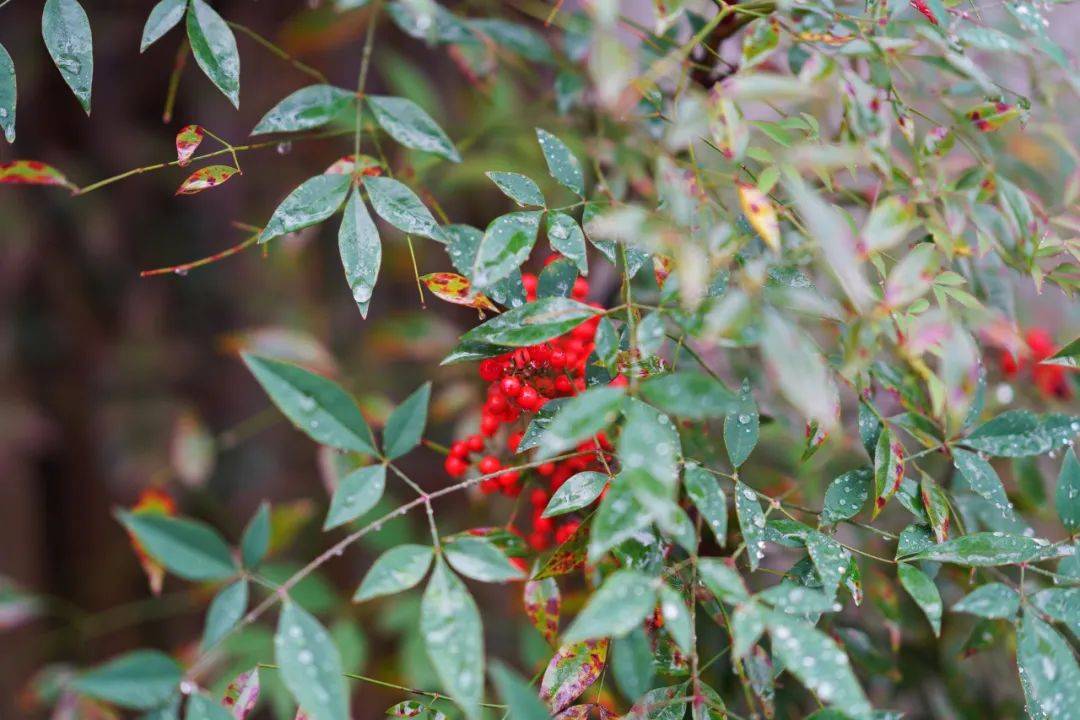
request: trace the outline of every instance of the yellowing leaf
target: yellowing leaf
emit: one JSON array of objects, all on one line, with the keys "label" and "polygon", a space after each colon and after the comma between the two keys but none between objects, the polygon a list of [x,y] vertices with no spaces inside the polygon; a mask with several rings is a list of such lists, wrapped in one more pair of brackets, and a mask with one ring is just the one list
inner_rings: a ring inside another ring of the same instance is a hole
[{"label": "yellowing leaf", "polygon": [[175,140],[178,162],[179,166],[183,167],[189,164],[194,153],[205,137],[205,132],[199,125],[187,125],[178,132]]},{"label": "yellowing leaf", "polygon": [[1013,119],[1018,117],[1021,113],[1018,106],[1002,102],[985,102],[971,109],[966,115],[978,130],[985,133],[995,131]]},{"label": "yellowing leaf", "polygon": [[471,282],[466,278],[455,273],[445,272],[438,272],[425,275],[420,278],[430,291],[444,301],[469,307],[497,312],[497,308],[485,295],[471,292]]},{"label": "yellowing leaf", "polygon": [[187,178],[176,191],[176,195],[193,195],[222,184],[239,172],[235,167],[224,165],[213,165],[198,169]]},{"label": "yellowing leaf", "polygon": [[31,160],[16,160],[8,163],[0,163],[0,184],[25,184],[66,187],[75,192],[76,188],[59,170],[42,162]]},{"label": "yellowing leaf", "polygon": [[769,198],[756,187],[745,183],[738,183],[738,194],[741,207],[750,224],[770,249],[777,253],[780,249],[780,239],[779,224],[776,212]]},{"label": "yellowing leaf", "polygon": [[358,175],[367,176],[379,176],[383,174],[381,164],[377,159],[365,154],[351,154],[338,159],[325,170],[324,174]]}]

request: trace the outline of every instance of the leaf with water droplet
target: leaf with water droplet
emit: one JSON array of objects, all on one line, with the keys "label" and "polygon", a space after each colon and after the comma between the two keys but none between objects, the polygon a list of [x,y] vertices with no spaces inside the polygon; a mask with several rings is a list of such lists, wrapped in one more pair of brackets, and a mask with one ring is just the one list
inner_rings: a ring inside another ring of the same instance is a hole
[{"label": "leaf with water droplet", "polygon": [[296,365],[254,355],[245,352],[242,356],[247,366],[279,409],[301,430],[318,442],[342,449],[377,455],[370,429],[352,398],[336,383]]},{"label": "leaf with water droplet", "polygon": [[1080,637],[1080,587],[1064,587],[1060,588],[1047,588],[1039,591],[1030,597],[1032,604],[1048,616],[1066,625],[1076,637]]},{"label": "leaf with water droplet", "polygon": [[612,642],[610,649],[610,670],[620,691],[627,699],[636,700],[651,689],[656,673],[653,652],[649,639],[642,627],[637,627],[629,634]]},{"label": "leaf with water droplet", "polygon": [[755,492],[740,481],[736,481],[734,490],[736,513],[746,550],[748,560],[752,571],[756,570],[764,552],[764,539],[765,517]]},{"label": "leaf with water droplet", "polygon": [[1040,417],[1028,410],[1009,410],[984,423],[959,442],[966,446],[993,456],[1018,457],[1040,455],[1066,443],[1080,432],[1080,417],[1051,414]]},{"label": "leaf with water droplet", "polygon": [[952,606],[952,611],[964,613],[990,619],[1013,619],[1020,608],[1020,597],[1014,589],[1002,583],[985,583],[978,587]]},{"label": "leaf with water droplet", "polygon": [[901,583],[908,593],[924,613],[929,621],[936,637],[940,636],[942,605],[940,594],[932,579],[916,566],[902,562],[897,565],[897,573]]},{"label": "leaf with water droplet", "polygon": [[462,341],[513,347],[525,347],[541,343],[564,334],[596,315],[599,311],[585,304],[568,298],[549,297],[507,311],[462,335]]},{"label": "leaf with water droplet", "polygon": [[625,421],[617,443],[617,453],[623,473],[636,479],[635,473],[643,473],[656,487],[663,498],[671,499],[676,490],[682,453],[681,442],[677,429],[669,417],[637,399],[628,399],[622,404]]},{"label": "leaf with water droplet", "polygon": [[473,291],[470,281],[464,276],[448,272],[437,272],[424,275],[419,278],[428,290],[441,299],[448,302],[468,307],[497,312],[497,308],[487,296]]},{"label": "leaf with water droplet", "polygon": [[163,36],[180,22],[188,5],[188,0],[160,0],[151,10],[143,29],[140,45],[140,53],[144,51]]},{"label": "leaf with water droplet", "polygon": [[903,445],[898,441],[893,439],[891,432],[888,427],[884,427],[879,436],[874,456],[874,503],[871,517],[876,517],[886,505],[888,501],[899,489],[904,476],[903,456],[904,452]]},{"label": "leaf with water droplet", "polygon": [[279,132],[296,132],[323,127],[348,110],[355,102],[355,93],[326,84],[315,84],[300,89],[287,96],[265,114],[252,131],[251,136]]},{"label": "leaf with water droplet", "polygon": [[715,477],[705,469],[695,463],[687,463],[684,468],[683,483],[687,495],[694,503],[706,525],[714,535],[718,544],[723,547],[726,543],[728,516],[726,496]]},{"label": "leaf with water droplet", "polygon": [[584,232],[576,220],[568,214],[561,212],[548,212],[546,220],[546,231],[549,242],[553,250],[561,254],[575,264],[581,274],[588,275],[587,256]]},{"label": "leaf with water droplet", "polygon": [[15,139],[15,127],[17,96],[17,88],[15,68],[11,57],[5,48],[0,43],[0,129],[3,133],[8,143],[13,143]]},{"label": "leaf with water droplet", "polygon": [[350,292],[361,313],[362,317],[366,318],[381,264],[382,248],[378,231],[358,191],[354,189],[350,194],[346,203],[338,236],[339,253]]},{"label": "leaf with water droplet", "polygon": [[177,133],[175,140],[175,145],[177,153],[178,165],[181,167],[188,165],[194,153],[205,137],[205,132],[201,126],[192,124],[184,127]]},{"label": "leaf with water droplet", "polygon": [[719,558],[701,558],[698,564],[698,568],[701,580],[713,595],[718,599],[730,604],[741,603],[749,598],[749,593],[742,577],[735,568]]},{"label": "leaf with water droplet", "polygon": [[127,530],[133,534],[147,553],[176,575],[185,579],[198,581],[223,579],[232,576],[236,570],[229,547],[214,529],[202,522],[152,513],[139,513],[119,512],[117,517]]},{"label": "leaf with water droplet", "polygon": [[232,714],[208,695],[203,693],[193,693],[188,699],[184,716],[184,720],[234,720]]},{"label": "leaf with water droplet", "polygon": [[511,562],[504,552],[493,543],[482,537],[463,535],[445,543],[443,547],[446,559],[455,570],[465,576],[478,581],[500,583],[524,578],[524,573]]},{"label": "leaf with water droplet", "polygon": [[1028,610],[1023,615],[1017,635],[1017,662],[1030,716],[1055,720],[1076,720],[1080,715],[1080,668],[1068,642],[1049,625],[1041,620],[1032,611]]},{"label": "leaf with water droplet", "polygon": [[693,636],[690,612],[681,594],[668,584],[662,584],[659,589],[659,603],[665,629],[682,652],[689,657],[693,650]]},{"label": "leaf with water droplet", "polygon": [[375,212],[388,223],[402,232],[427,237],[438,242],[446,242],[445,237],[434,217],[416,194],[406,185],[392,178],[386,177],[369,176],[364,178],[364,185]]},{"label": "leaf with water droplet", "polygon": [[820,532],[813,531],[806,534],[805,541],[806,547],[823,586],[823,591],[828,598],[833,598],[850,565],[851,555],[849,551],[834,539]]},{"label": "leaf with water droplet", "polygon": [[42,16],[42,35],[52,60],[86,112],[90,113],[92,86],[94,65],[91,27],[86,12],[77,0],[46,0]]},{"label": "leaf with water droplet", "polygon": [[551,708],[553,712],[559,712],[568,706],[599,678],[607,659],[609,639],[603,639],[568,643],[559,649],[548,664],[541,681],[540,696]]},{"label": "leaf with water droplet", "polygon": [[973,491],[985,499],[1000,511],[1001,515],[1010,518],[1013,514],[1013,507],[1006,494],[1001,481],[993,467],[984,459],[977,454],[960,448],[952,448],[953,464]]},{"label": "leaf with water droplet", "polygon": [[920,482],[920,495],[924,509],[928,518],[937,542],[944,542],[948,537],[950,521],[950,507],[948,499],[941,487],[933,478],[923,471]]},{"label": "leaf with water droplet", "polygon": [[1067,532],[1071,535],[1076,535],[1080,530],[1080,464],[1073,448],[1069,446],[1065,452],[1056,487],[1055,496],[1055,505],[1060,519]]},{"label": "leaf with water droplet", "polygon": [[641,572],[623,569],[612,573],[592,596],[564,635],[564,643],[604,637],[619,637],[631,631],[652,611],[656,603],[655,579]]},{"label": "leaf with water droplet", "polygon": [[529,256],[535,243],[542,211],[519,211],[500,216],[491,222],[485,231],[477,249],[469,275],[472,282],[479,288],[485,288],[506,277],[520,266]]},{"label": "leaf with water droplet", "polygon": [[559,183],[573,192],[580,197],[584,197],[584,178],[580,162],[573,154],[563,141],[545,130],[536,128],[537,137],[551,176]]},{"label": "leaf with water droplet", "polygon": [[1052,545],[1045,540],[999,532],[980,532],[966,535],[918,551],[904,558],[906,560],[930,560],[977,567],[1028,563],[1072,555],[1073,549],[1066,545]]},{"label": "leaf with water droplet", "polygon": [[518,720],[549,720],[550,716],[545,707],[529,683],[503,663],[497,660],[492,663],[490,674],[499,696],[507,706],[508,710],[507,715]]},{"label": "leaf with water droplet", "polygon": [[342,205],[350,188],[351,178],[345,175],[317,175],[307,180],[291,192],[278,206],[260,234],[258,242],[262,244],[272,239],[319,223],[333,215]]},{"label": "leaf with water droplet", "polygon": [[433,555],[432,547],[413,544],[403,544],[386,551],[375,561],[352,598],[354,602],[361,602],[378,597],[397,593],[413,587],[421,581],[430,566]]},{"label": "leaf with water droplet", "polygon": [[484,682],[484,652],[480,614],[475,602],[460,579],[451,572],[441,558],[436,560],[435,568],[422,599],[420,613],[420,631],[429,658],[446,692],[452,697],[470,720],[479,719]]},{"label": "leaf with water droplet", "polygon": [[435,154],[455,162],[460,162],[461,158],[453,143],[439,125],[416,103],[406,98],[376,95],[367,95],[365,100],[379,126],[396,141],[407,147]]},{"label": "leaf with water droplet", "polygon": [[218,186],[224,183],[239,172],[236,167],[225,165],[210,165],[198,169],[182,182],[175,194],[180,195],[192,195]]},{"label": "leaf with water droplet", "polygon": [[624,401],[625,395],[623,388],[608,386],[589,389],[561,404],[557,412],[540,437],[538,454],[540,458],[552,457],[573,447],[604,429],[614,422]]},{"label": "leaf with water droplet", "polygon": [[542,514],[544,518],[557,516],[585,508],[594,502],[608,484],[609,478],[606,474],[593,471],[584,471],[573,475],[555,490]]},{"label": "leaf with water droplet", "polygon": [[527,176],[516,172],[488,171],[486,175],[505,195],[521,206],[529,206],[542,207],[546,204],[543,194],[533,180]]},{"label": "leaf with water droplet", "polygon": [[240,59],[234,35],[227,23],[205,0],[192,0],[187,14],[186,29],[192,52],[198,65],[206,75],[230,101],[235,107],[239,107],[239,89]]},{"label": "leaf with water droplet", "polygon": [[357,519],[374,507],[382,497],[385,488],[386,466],[381,464],[356,469],[341,479],[332,499],[323,527],[324,532]]},{"label": "leaf with water droplet", "polygon": [[839,394],[831,369],[812,339],[799,328],[775,312],[767,312],[765,316],[762,349],[767,370],[777,379],[780,391],[804,417],[818,422],[823,431],[829,431],[837,425],[839,414]]},{"label": "leaf with water droplet", "polygon": [[869,496],[873,472],[871,468],[860,468],[843,474],[832,481],[826,491],[820,521],[822,525],[833,525],[840,521],[854,517],[862,508]]},{"label": "leaf with water droplet", "polygon": [[650,378],[641,384],[640,389],[642,398],[651,404],[672,415],[699,420],[722,416],[734,410],[737,406],[736,396],[720,381],[706,374],[694,371],[680,371]]},{"label": "leaf with water droplet", "polygon": [[246,610],[248,602],[248,581],[243,578],[223,588],[214,598],[208,609],[202,638],[200,644],[200,652],[204,652],[216,645],[218,641],[228,633],[241,618]]},{"label": "leaf with water droplet", "polygon": [[590,530],[588,549],[588,557],[591,562],[595,562],[601,558],[605,552],[631,537],[639,530],[649,525],[652,519],[648,510],[635,495],[621,475],[613,481],[598,508]]},{"label": "leaf with water droplet", "polygon": [[274,638],[275,658],[283,681],[297,702],[312,720],[347,720],[349,716],[349,695],[342,668],[340,655],[330,635],[317,619],[291,600],[283,604]]},{"label": "leaf with water droplet", "polygon": [[737,468],[745,462],[758,442],[760,421],[758,407],[753,397],[749,381],[744,379],[738,396],[733,399],[732,406],[724,421],[724,443],[733,466]]},{"label": "leaf with water droplet", "polygon": [[536,294],[538,298],[559,296],[568,298],[572,293],[575,282],[578,278],[578,272],[572,261],[564,257],[560,257],[545,265],[538,278]]},{"label": "leaf with water droplet", "polygon": [[182,678],[182,668],[173,658],[157,650],[137,650],[115,658],[77,676],[71,683],[71,688],[80,694],[126,708],[141,710],[149,710],[165,703],[173,695]]}]

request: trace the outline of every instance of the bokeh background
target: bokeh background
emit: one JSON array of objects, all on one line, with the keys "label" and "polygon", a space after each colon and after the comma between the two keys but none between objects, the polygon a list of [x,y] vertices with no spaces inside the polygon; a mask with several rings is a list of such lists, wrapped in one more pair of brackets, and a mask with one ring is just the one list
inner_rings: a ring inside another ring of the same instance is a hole
[{"label": "bokeh background", "polygon": [[[223,250],[245,238],[231,223],[262,224],[286,192],[351,150],[351,137],[274,146],[240,155],[244,175],[197,197],[173,197],[190,168],[148,172],[76,199],[51,188],[0,188],[0,575],[40,597],[29,619],[0,634],[0,719],[43,716],[26,688],[40,668],[54,662],[83,666],[135,647],[151,646],[184,655],[195,648],[209,591],[167,578],[161,599],[155,599],[113,509],[133,505],[147,487],[167,489],[185,513],[208,520],[235,540],[262,499],[277,507],[275,569],[283,577],[330,543],[319,530],[334,463],[280,419],[235,355],[242,346],[303,360],[355,390],[374,423],[426,378],[435,379],[432,437],[441,442],[474,425],[479,389],[470,367],[438,368],[438,361],[477,314],[428,297],[425,309],[418,297],[409,250],[398,232],[385,232],[383,267],[368,320],[362,320],[348,292],[337,255],[335,223],[275,243],[266,255],[256,248],[187,274],[140,278],[140,271],[193,260]],[[263,113],[288,93],[313,81],[242,34],[237,36],[242,59],[240,111],[235,111],[191,62],[182,74],[173,119],[162,122],[167,86],[182,34],[175,30],[141,56],[137,45],[149,3],[117,0],[87,4],[95,35],[94,113],[86,118],[54,69],[39,36],[40,2],[15,0],[0,10],[0,40],[14,57],[19,76],[19,125],[16,145],[0,144],[0,163],[17,157],[45,160],[81,184],[174,157],[173,136],[184,124],[197,123],[240,144]],[[513,169],[538,178],[547,175],[531,127],[558,129],[565,122],[553,113],[548,70],[501,57],[498,73],[481,81],[463,74],[448,55],[409,38],[385,21],[380,27],[369,90],[411,97],[437,118],[464,152],[460,166],[397,154],[391,159],[439,202],[451,220],[482,226],[510,205],[483,176],[484,170]],[[436,687],[415,635],[416,593],[364,608],[344,603],[379,549],[426,532],[419,516],[395,522],[302,587],[301,603],[324,617],[347,650],[349,667],[417,687]],[[226,0],[214,4],[224,16],[262,33],[342,86],[354,86],[368,14],[335,12],[297,2]],[[472,585],[484,607],[488,647],[495,653],[528,661],[543,654],[506,592]],[[1022,324],[1047,326],[1063,341],[1080,323],[1060,298],[1026,295],[1018,307]],[[445,532],[483,524],[491,519],[490,502],[465,496],[444,502]],[[231,649],[236,669],[272,657],[268,631],[255,631]],[[416,479],[431,489],[446,482],[439,455],[420,449],[405,462]],[[364,685],[355,717],[373,718],[404,695]],[[420,273],[452,269],[441,247],[420,240],[416,247]],[[592,279],[592,299],[605,300],[616,288],[616,278],[598,263]],[[1052,33],[1070,47],[1070,14],[1058,11]],[[919,695],[944,691],[932,680],[913,678],[906,690]],[[471,2],[497,10],[503,2]],[[1012,673],[1007,663],[985,669]],[[626,3],[631,12],[649,3]],[[389,495],[407,496],[392,484]]]}]

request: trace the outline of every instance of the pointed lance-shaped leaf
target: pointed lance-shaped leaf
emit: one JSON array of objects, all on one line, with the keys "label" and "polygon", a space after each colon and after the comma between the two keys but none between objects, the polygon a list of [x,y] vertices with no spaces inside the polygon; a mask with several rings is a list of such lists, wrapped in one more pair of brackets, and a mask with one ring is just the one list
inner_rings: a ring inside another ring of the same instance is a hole
[{"label": "pointed lance-shaped leaf", "polygon": [[496,312],[497,308],[487,296],[473,291],[470,281],[462,275],[448,272],[438,272],[425,275],[419,278],[431,292],[442,300],[455,304]]},{"label": "pointed lance-shaped leaf", "polygon": [[235,107],[239,107],[239,87],[240,59],[234,35],[225,20],[204,0],[191,0],[186,22],[188,39],[196,62],[206,75],[230,101]]},{"label": "pointed lance-shaped leaf", "polygon": [[180,577],[190,580],[219,580],[232,576],[236,570],[229,547],[214,529],[202,522],[152,513],[118,512],[117,517],[126,529],[136,537],[143,548],[169,570]]},{"label": "pointed lance-shaped leaf", "polygon": [[350,292],[359,309],[362,316],[366,318],[381,264],[382,254],[382,247],[377,228],[357,190],[353,189],[346,203],[338,236],[339,253]]},{"label": "pointed lance-shaped leaf", "polygon": [[283,681],[299,705],[311,720],[349,720],[349,695],[343,672],[340,654],[329,633],[316,618],[292,601],[286,601],[282,608],[274,638],[275,656]]},{"label": "pointed lance-shaped leaf", "polygon": [[21,184],[66,187],[73,192],[77,191],[77,187],[72,183],[57,169],[44,163],[33,160],[16,160],[6,163],[0,163],[0,184]]},{"label": "pointed lance-shaped leaf", "polygon": [[0,129],[8,143],[13,143],[15,139],[15,127],[17,96],[17,88],[15,68],[11,57],[5,48],[0,43]]},{"label": "pointed lance-shaped leaf", "polygon": [[317,175],[307,180],[291,192],[275,210],[272,216],[259,236],[259,244],[265,243],[272,239],[319,223],[333,215],[342,206],[351,185],[351,178],[346,175]]},{"label": "pointed lance-shaped leaf", "polygon": [[776,211],[767,195],[754,186],[749,184],[739,182],[737,186],[739,200],[741,208],[751,226],[771,250],[778,253],[780,249],[780,230]]},{"label": "pointed lance-shaped leaf", "polygon": [[549,706],[553,712],[558,713],[566,708],[599,678],[605,666],[610,642],[606,637],[600,639],[569,643],[561,647],[548,664],[541,681],[540,696]]},{"label": "pointed lance-shaped leaf", "polygon": [[221,590],[213,599],[208,609],[202,638],[200,644],[200,652],[205,652],[217,644],[219,640],[229,633],[235,625],[243,616],[246,610],[248,602],[248,583],[246,579],[241,578]]},{"label": "pointed lance-shaped leaf", "polygon": [[247,720],[254,710],[259,698],[261,687],[258,666],[241,673],[233,680],[229,684],[224,692],[221,704],[230,712],[233,720]]},{"label": "pointed lance-shaped leaf", "polygon": [[540,579],[533,579],[526,582],[523,589],[523,603],[526,614],[533,625],[550,645],[556,645],[558,636],[561,605],[561,594],[556,580],[551,577]]},{"label": "pointed lance-shaped leaf", "polygon": [[365,100],[380,127],[396,141],[407,147],[435,154],[455,162],[460,162],[461,158],[459,153],[452,142],[440,126],[416,103],[406,98],[376,95],[367,95]]},{"label": "pointed lance-shaped leaf", "polygon": [[446,241],[443,233],[430,211],[409,187],[394,178],[371,176],[364,179],[364,186],[375,211],[382,219],[404,233],[424,236],[442,243]]},{"label": "pointed lance-shaped leaf", "polygon": [[509,715],[517,720],[549,720],[550,716],[545,707],[529,683],[501,662],[495,660],[490,670],[491,677],[500,697],[507,706]]},{"label": "pointed lance-shaped leaf", "polygon": [[386,467],[383,463],[359,468],[342,478],[334,494],[322,530],[328,530],[357,519],[372,509],[382,497],[385,489]]},{"label": "pointed lance-shaped leaf", "polygon": [[527,176],[516,172],[490,171],[485,173],[490,180],[495,183],[502,192],[521,206],[528,206],[543,207],[545,203],[544,195],[534,181]]},{"label": "pointed lance-shaped leaf", "polygon": [[917,567],[908,563],[899,563],[897,567],[897,573],[902,585],[926,616],[932,627],[935,637],[940,636],[941,627],[942,605],[940,594],[932,579]]},{"label": "pointed lance-shaped leaf", "polygon": [[425,430],[432,383],[427,382],[415,391],[395,409],[386,422],[383,434],[385,451],[387,458],[394,459],[408,452],[418,445]]},{"label": "pointed lance-shaped leaf", "polygon": [[559,183],[573,192],[580,197],[584,197],[584,176],[580,162],[563,141],[545,130],[536,128],[537,137],[551,176]]},{"label": "pointed lance-shaped leaf", "polygon": [[524,347],[539,344],[568,332],[599,313],[597,309],[572,299],[560,297],[549,297],[509,310],[462,335],[462,342],[466,342],[513,347]]},{"label": "pointed lance-shaped leaf", "polygon": [[78,676],[71,683],[72,689],[83,695],[110,703],[120,707],[138,710],[150,710],[165,703],[177,690],[182,677],[182,668],[174,659],[157,650],[137,650],[109,661]]},{"label": "pointed lance-shaped leaf", "polygon": [[263,116],[250,135],[256,135],[281,132],[296,132],[318,128],[328,124],[355,102],[355,93],[326,84],[316,84],[299,89],[283,99]]},{"label": "pointed lance-shaped leaf", "polygon": [[839,395],[832,371],[811,338],[800,329],[774,311],[765,313],[764,331],[762,338],[762,350],[767,370],[778,382],[782,393],[806,418],[816,421],[821,429],[827,432],[836,427],[839,417]]},{"label": "pointed lance-shaped leaf", "polygon": [[189,177],[185,179],[176,191],[175,195],[192,195],[223,184],[239,172],[235,167],[227,165],[212,165],[200,168],[192,173]]},{"label": "pointed lance-shaped leaf", "polygon": [[144,26],[140,44],[140,53],[144,51],[163,36],[180,22],[188,5],[188,0],[161,0],[153,6]]},{"label": "pointed lance-shaped leaf", "polygon": [[450,571],[443,560],[438,558],[421,602],[420,631],[428,656],[443,687],[470,720],[477,720],[480,716],[480,704],[483,695],[484,655],[481,618],[475,602],[461,580]]},{"label": "pointed lance-shaped leaf", "polygon": [[88,17],[78,0],[46,0],[42,16],[42,35],[53,62],[87,114],[90,113],[94,65],[92,33]]},{"label": "pointed lance-shaped leaf", "polygon": [[201,126],[193,124],[183,127],[177,134],[175,140],[175,144],[177,155],[178,165],[183,168],[189,164],[193,155],[205,137],[205,132]]},{"label": "pointed lance-shaped leaf", "polygon": [[1076,535],[1080,530],[1080,464],[1074,450],[1070,445],[1065,452],[1057,483],[1055,495],[1055,503],[1058,515],[1067,532],[1071,535]]},{"label": "pointed lance-shaped leaf", "polygon": [[403,544],[386,551],[377,559],[363,579],[353,598],[353,602],[362,602],[370,599],[403,591],[412,588],[422,580],[430,566],[433,555],[432,547],[410,544]]},{"label": "pointed lance-shaped leaf", "polygon": [[479,288],[486,288],[506,277],[519,267],[529,256],[536,241],[542,211],[519,211],[500,216],[491,222],[485,231],[477,249],[469,275],[473,283]]},{"label": "pointed lance-shaped leaf", "polygon": [[655,579],[637,570],[623,569],[612,573],[588,601],[564,635],[564,642],[569,643],[605,637],[621,637],[638,625],[655,607],[657,595],[657,584]]}]

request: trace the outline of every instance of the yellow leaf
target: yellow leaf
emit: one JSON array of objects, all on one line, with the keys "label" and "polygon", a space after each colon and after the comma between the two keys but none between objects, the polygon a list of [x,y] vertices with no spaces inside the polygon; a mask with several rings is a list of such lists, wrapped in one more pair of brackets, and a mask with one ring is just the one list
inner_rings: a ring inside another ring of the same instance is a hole
[{"label": "yellow leaf", "polygon": [[420,278],[431,292],[444,301],[469,307],[497,312],[496,306],[485,296],[471,291],[471,284],[468,279],[458,274],[447,272],[438,272],[425,275]]},{"label": "yellow leaf", "polygon": [[743,211],[751,225],[769,248],[775,252],[780,252],[780,240],[779,223],[775,209],[767,196],[754,186],[746,183],[738,183],[739,200]]}]

